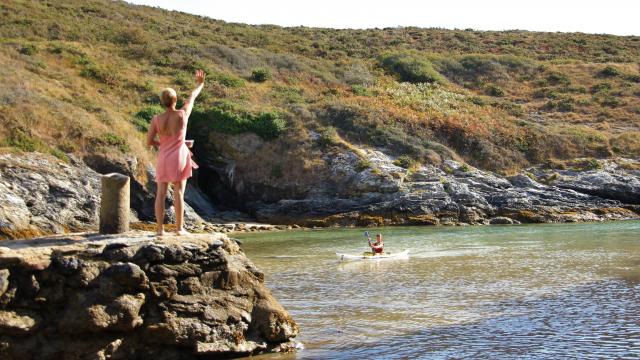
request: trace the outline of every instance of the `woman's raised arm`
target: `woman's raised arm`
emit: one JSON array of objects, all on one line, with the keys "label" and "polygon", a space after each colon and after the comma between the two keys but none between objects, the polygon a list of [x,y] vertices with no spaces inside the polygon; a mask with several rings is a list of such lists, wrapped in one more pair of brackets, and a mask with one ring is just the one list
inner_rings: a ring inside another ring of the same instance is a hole
[{"label": "woman's raised arm", "polygon": [[195,74],[195,78],[197,86],[192,92],[189,97],[185,102],[182,108],[185,112],[186,117],[188,118],[193,108],[195,100],[203,88],[205,78],[205,74],[203,70],[197,70]]}]

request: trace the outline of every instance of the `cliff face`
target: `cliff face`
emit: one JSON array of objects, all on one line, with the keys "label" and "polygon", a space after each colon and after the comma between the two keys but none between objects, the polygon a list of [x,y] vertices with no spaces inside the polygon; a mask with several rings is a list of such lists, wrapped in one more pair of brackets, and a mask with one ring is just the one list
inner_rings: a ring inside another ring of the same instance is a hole
[{"label": "cliff face", "polygon": [[233,147],[234,151],[226,151],[233,173],[220,172],[220,178],[227,174],[227,183],[257,217],[259,221],[282,224],[298,224],[308,226],[356,225],[360,226],[400,224],[417,225],[489,224],[594,221],[637,218],[640,213],[640,164],[637,160],[620,158],[604,160],[580,159],[565,163],[552,163],[529,167],[509,176],[504,176],[449,159],[439,164],[406,164],[401,158],[390,155],[389,149],[375,149],[355,146],[335,147],[322,158],[322,162],[307,170],[300,169],[304,164],[290,161],[282,168],[293,175],[274,179],[266,170],[256,171],[260,167],[257,153],[268,150],[268,145],[246,140],[246,136],[234,136],[228,145],[220,138],[215,138],[215,144],[220,150]]},{"label": "cliff face", "polygon": [[191,359],[226,356],[237,356],[264,351],[282,351],[294,346],[290,340],[299,332],[296,323],[263,285],[263,275],[244,255],[235,242],[222,235],[192,235],[188,237],[158,239],[139,233],[133,233],[126,236],[68,236],[2,243],[8,247],[0,248],[0,359]]}]

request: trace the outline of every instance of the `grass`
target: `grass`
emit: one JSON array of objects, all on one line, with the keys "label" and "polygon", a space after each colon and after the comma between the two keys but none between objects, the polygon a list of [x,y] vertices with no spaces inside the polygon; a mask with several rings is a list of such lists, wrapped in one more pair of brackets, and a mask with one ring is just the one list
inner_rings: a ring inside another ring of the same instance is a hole
[{"label": "grass", "polygon": [[[210,133],[224,136],[252,132],[268,142],[263,159],[291,157],[291,163],[314,164],[295,175],[312,177],[333,146],[347,144],[382,147],[397,157],[404,155],[426,164],[450,157],[484,169],[513,170],[551,159],[620,156],[640,157],[640,75],[637,63],[640,52],[640,37],[560,33],[426,29],[409,27],[362,30],[352,29],[338,30],[300,27],[290,28],[236,24],[122,2],[69,0],[62,2],[6,2],[1,5],[4,16],[0,31],[0,76],[3,80],[0,97],[4,128],[0,130],[0,142],[24,151],[89,153],[102,151],[148,159],[153,156],[144,146],[144,135],[153,114],[162,111],[156,96],[162,87],[175,87],[182,102],[193,86],[192,72],[197,68],[205,69],[208,81],[192,116],[190,132],[196,134],[200,145],[208,142]],[[281,182],[291,177],[293,169],[283,166]],[[268,176],[272,169],[251,164]],[[315,141],[308,134],[313,130],[320,134]],[[28,138],[12,133],[19,128]]]}]

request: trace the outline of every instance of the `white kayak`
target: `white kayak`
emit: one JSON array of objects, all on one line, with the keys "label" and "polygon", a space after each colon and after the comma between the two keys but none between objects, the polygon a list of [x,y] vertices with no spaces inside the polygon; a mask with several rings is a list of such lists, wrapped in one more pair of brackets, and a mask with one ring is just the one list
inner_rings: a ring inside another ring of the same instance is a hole
[{"label": "white kayak", "polygon": [[394,253],[386,253],[374,255],[369,252],[364,253],[360,255],[346,254],[340,253],[336,253],[337,257],[341,260],[347,261],[348,260],[376,260],[389,259],[404,258],[408,258],[409,249],[403,250],[405,251]]}]

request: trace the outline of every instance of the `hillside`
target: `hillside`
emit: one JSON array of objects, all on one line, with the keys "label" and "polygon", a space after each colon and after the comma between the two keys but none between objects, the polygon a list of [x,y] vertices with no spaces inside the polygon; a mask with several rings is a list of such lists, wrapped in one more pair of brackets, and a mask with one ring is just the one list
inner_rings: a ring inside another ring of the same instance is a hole
[{"label": "hillside", "polygon": [[[399,28],[360,30],[338,30],[300,27],[250,26],[115,1],[10,1],[0,4],[3,20],[0,26],[0,110],[3,151],[36,151],[51,154],[65,161],[71,153],[95,166],[95,155],[110,160],[134,156],[141,165],[151,163],[154,155],[143,146],[144,133],[153,114],[160,111],[157,94],[162,87],[174,86],[183,97],[193,85],[192,72],[200,67],[208,73],[207,83],[191,119],[189,136],[196,139],[195,156],[204,167],[197,179],[201,187],[221,204],[236,207],[247,201],[269,202],[307,196],[309,189],[333,176],[325,159],[351,150],[360,156],[357,168],[378,171],[364,154],[367,149],[382,149],[401,168],[416,169],[423,165],[439,166],[446,160],[455,160],[488,171],[511,175],[531,165],[546,163],[549,168],[565,168],[578,162],[582,168],[599,168],[598,159],[624,157],[637,159],[640,154],[640,38],[604,35]],[[143,178],[145,166],[138,166],[139,176]]]}]

